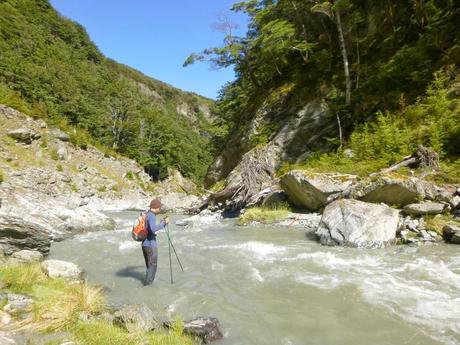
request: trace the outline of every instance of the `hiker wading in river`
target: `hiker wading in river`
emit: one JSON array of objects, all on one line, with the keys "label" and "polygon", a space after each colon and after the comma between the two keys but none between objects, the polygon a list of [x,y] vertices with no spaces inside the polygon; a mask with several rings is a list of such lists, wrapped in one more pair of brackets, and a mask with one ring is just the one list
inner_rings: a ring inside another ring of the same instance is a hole
[{"label": "hiker wading in river", "polygon": [[146,222],[146,226],[148,233],[147,237],[142,243],[142,249],[145,261],[146,267],[146,274],[144,284],[144,286],[151,285],[153,282],[156,274],[157,268],[158,252],[156,238],[156,234],[159,230],[164,229],[169,222],[169,218],[166,218],[157,224],[156,223],[156,215],[160,213],[161,207],[161,201],[157,199],[153,199],[150,204],[150,208],[147,214]]}]

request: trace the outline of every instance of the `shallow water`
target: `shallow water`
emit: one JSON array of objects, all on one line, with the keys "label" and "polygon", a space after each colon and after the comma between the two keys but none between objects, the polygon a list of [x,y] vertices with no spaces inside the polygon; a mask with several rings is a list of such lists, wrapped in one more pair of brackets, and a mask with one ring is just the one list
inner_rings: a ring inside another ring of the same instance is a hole
[{"label": "shallow water", "polygon": [[144,302],[154,308],[163,307],[168,314],[178,314],[187,319],[199,316],[216,316],[220,321],[226,338],[216,344],[318,345],[439,344],[460,345],[460,246],[450,245],[429,246],[420,248],[394,247],[381,250],[366,250],[324,247],[306,237],[303,230],[289,228],[253,227],[238,228],[231,220],[222,224],[198,228],[170,226],[171,237],[184,268],[183,273],[173,256],[173,271],[174,285],[170,283],[169,261],[166,234],[159,234],[159,267],[154,284],[149,287],[141,287],[145,269],[140,244],[131,240],[129,229],[138,212],[121,212],[110,215],[118,221],[120,231],[87,234],[52,245],[50,257],[75,262],[85,269],[89,282],[105,285],[109,290],[110,303],[117,305]]}]

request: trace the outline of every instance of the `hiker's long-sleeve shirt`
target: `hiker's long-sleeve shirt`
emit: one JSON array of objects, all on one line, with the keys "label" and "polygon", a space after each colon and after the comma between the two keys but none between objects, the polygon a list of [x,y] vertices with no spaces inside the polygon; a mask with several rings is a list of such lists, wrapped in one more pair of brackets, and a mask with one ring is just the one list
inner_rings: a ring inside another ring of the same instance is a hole
[{"label": "hiker's long-sleeve shirt", "polygon": [[152,211],[148,211],[147,216],[146,222],[148,233],[147,238],[143,241],[142,246],[148,246],[155,247],[157,246],[156,237],[156,232],[157,232],[165,227],[165,223],[162,221],[157,224],[156,223],[156,216]]}]

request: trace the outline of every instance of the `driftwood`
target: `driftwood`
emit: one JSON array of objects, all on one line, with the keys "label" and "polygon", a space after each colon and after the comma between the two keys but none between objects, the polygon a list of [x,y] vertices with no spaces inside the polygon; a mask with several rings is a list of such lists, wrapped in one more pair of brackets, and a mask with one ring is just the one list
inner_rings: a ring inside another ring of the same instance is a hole
[{"label": "driftwood", "polygon": [[371,176],[383,173],[387,173],[398,170],[403,167],[417,168],[439,170],[439,155],[434,151],[421,145],[420,145],[415,153],[410,156],[405,157],[400,161],[387,168],[381,170],[377,173],[371,174]]},{"label": "driftwood", "polygon": [[226,179],[226,187],[220,192],[211,194],[201,205],[194,209],[194,212],[198,212],[210,206],[221,203],[227,211],[236,211],[257,202],[266,195],[265,190],[273,184],[276,166],[276,149],[272,147],[258,147],[245,154],[239,164]]}]

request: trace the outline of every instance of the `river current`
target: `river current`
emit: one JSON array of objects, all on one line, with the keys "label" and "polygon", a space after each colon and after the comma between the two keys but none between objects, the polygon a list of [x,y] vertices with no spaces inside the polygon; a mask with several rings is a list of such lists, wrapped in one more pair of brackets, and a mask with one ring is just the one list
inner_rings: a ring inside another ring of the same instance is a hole
[{"label": "river current", "polygon": [[[154,285],[147,287],[141,286],[145,270],[140,244],[130,239],[130,228],[139,212],[119,212],[110,214],[118,223],[118,230],[111,232],[96,232],[82,235],[52,245],[50,258],[75,262],[85,270],[89,283],[107,286],[109,302],[115,306],[143,302],[155,309],[162,309],[164,313],[189,319],[201,316],[213,316],[219,318],[225,337],[215,345],[370,345],[439,344],[460,345],[460,245],[439,245],[416,248],[398,246],[377,250],[326,247],[307,237],[304,230],[298,228],[260,227],[237,227],[233,221],[225,221],[218,225],[180,227],[170,224],[171,238],[186,272],[182,272],[173,255],[173,285],[170,280],[167,234],[159,233],[159,265]],[[172,223],[181,216],[172,216]]]}]

